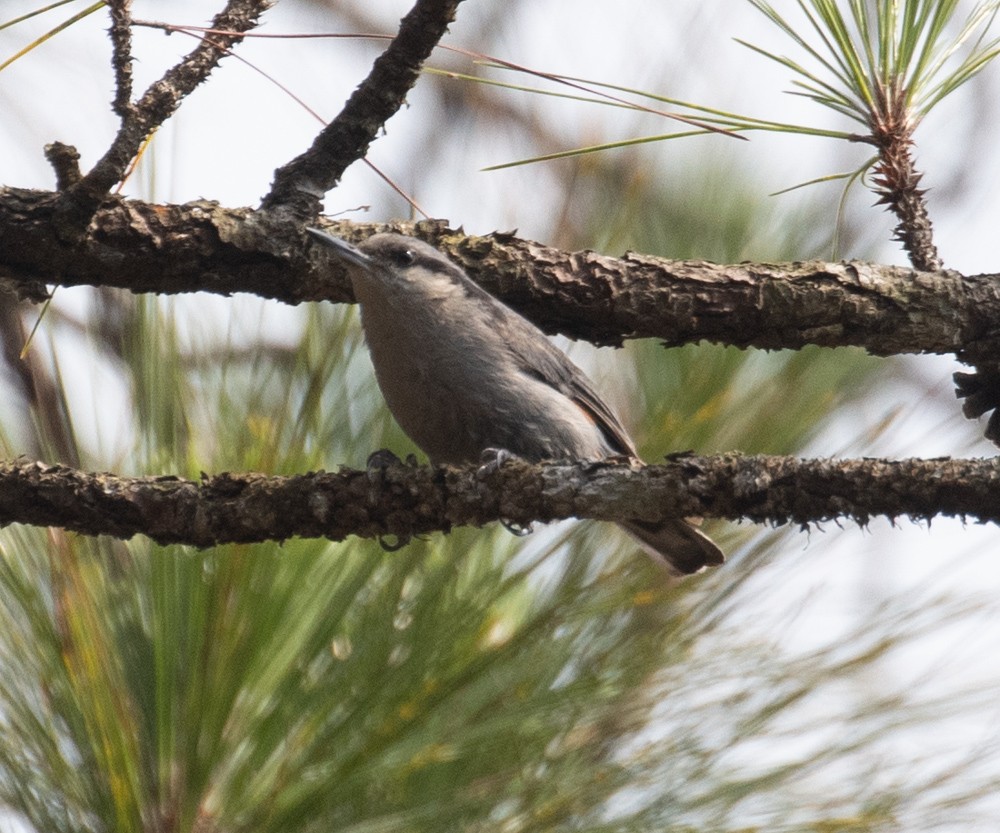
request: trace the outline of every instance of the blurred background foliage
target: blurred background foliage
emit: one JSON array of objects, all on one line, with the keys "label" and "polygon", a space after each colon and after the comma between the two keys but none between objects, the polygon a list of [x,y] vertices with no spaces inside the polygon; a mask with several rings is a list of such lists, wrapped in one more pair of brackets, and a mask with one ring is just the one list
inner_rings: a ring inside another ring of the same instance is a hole
[{"label": "blurred background foliage", "polygon": [[[456,530],[388,554],[372,541],[300,541],[199,551],[12,526],[0,532],[0,788],[10,828],[44,831],[638,831],[784,831],[964,830],[996,817],[996,677],[968,673],[976,658],[996,650],[995,604],[937,581],[881,586],[880,563],[834,558],[838,536],[800,533],[713,522],[707,528],[731,556],[722,569],[670,587],[629,541],[607,526],[564,523],[519,540],[500,528]],[[121,473],[294,472],[361,464],[373,449],[414,450],[387,413],[376,388],[354,311],[323,304],[286,310],[249,299],[135,297],[117,291],[59,291],[25,360],[17,358],[38,311],[0,297],[7,399],[0,407],[3,452]],[[760,354],[705,344],[669,351],[652,342],[603,351],[562,342],[622,410],[648,461],[675,450],[871,454],[908,419],[883,391],[912,395],[925,414],[951,412],[906,362],[873,359],[851,349]],[[527,233],[558,246],[727,260],[829,257],[833,239],[852,256],[873,255],[868,219],[850,215],[838,229],[829,192],[811,191],[778,200],[723,139],[692,147],[634,148],[507,174],[533,186],[510,191],[509,218],[524,204]],[[390,162],[402,185],[433,207],[475,171],[471,136],[513,136],[518,148],[547,151],[567,127],[549,102],[437,77],[424,77]],[[654,72],[683,87],[685,62],[721,36],[708,4],[634,4],[603,13],[614,18],[643,13],[685,33],[677,50],[662,52],[633,31],[630,48],[660,61]],[[408,3],[282,4],[286,29],[388,31]],[[503,53],[540,13],[531,3],[461,7],[453,37],[482,51]],[[176,149],[196,124],[184,117],[152,147],[129,188],[146,199],[183,196]],[[576,112],[576,129],[585,134],[634,129],[608,108]],[[98,26],[75,45],[89,72],[105,71],[106,41]],[[15,137],[21,145],[45,122],[22,87],[1,77],[3,93],[36,123]],[[52,64],[28,54],[18,71],[57,80],[65,76],[66,52]],[[375,220],[407,212],[398,198],[383,188],[367,196]],[[498,198],[497,176],[476,180],[489,194],[464,194],[470,215]],[[974,427],[948,422],[956,446],[970,446]],[[177,19],[198,24],[207,11],[179,3]],[[371,51],[342,72],[356,84]],[[569,7],[544,3],[556,28]],[[224,180],[199,194],[227,201]],[[239,76],[255,97],[259,79]],[[942,552],[939,575],[955,565]]]}]

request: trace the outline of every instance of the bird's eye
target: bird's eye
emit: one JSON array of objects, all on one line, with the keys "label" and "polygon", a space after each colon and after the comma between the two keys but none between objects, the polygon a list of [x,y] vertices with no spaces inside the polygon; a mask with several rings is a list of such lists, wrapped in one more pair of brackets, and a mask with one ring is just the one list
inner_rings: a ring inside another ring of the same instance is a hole
[{"label": "bird's eye", "polygon": [[415,253],[410,249],[401,249],[393,252],[393,259],[398,266],[404,266],[411,265],[415,260]]}]

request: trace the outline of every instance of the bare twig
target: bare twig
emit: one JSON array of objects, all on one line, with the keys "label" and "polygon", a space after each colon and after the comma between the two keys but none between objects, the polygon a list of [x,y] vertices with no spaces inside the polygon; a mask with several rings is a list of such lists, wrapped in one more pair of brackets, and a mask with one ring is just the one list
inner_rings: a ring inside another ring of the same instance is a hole
[{"label": "bare twig", "polygon": [[663,465],[636,468],[624,463],[578,464],[509,462],[487,478],[470,469],[392,466],[373,477],[369,472],[346,470],[289,477],[224,474],[194,482],[172,477],[128,478],[110,474],[95,474],[23,460],[0,464],[0,522],[56,526],[79,532],[127,538],[140,533],[160,543],[184,543],[202,547],[228,542],[252,542],[293,537],[404,536],[502,520],[519,524],[575,517],[603,520],[638,519],[652,521],[694,514],[775,523],[810,524],[847,517],[863,525],[875,516],[925,518],[946,515],[988,522],[1000,522],[1000,462],[996,460],[798,460],[790,457],[678,457]]},{"label": "bare twig", "polygon": [[[62,205],[60,233],[67,237],[76,236],[90,219],[111,188],[121,179],[128,165],[147,136],[175,112],[182,99],[195,89],[208,77],[228,48],[241,39],[241,33],[255,27],[261,14],[272,5],[273,0],[229,0],[226,7],[213,21],[213,27],[234,33],[203,41],[160,79],[149,87],[138,102],[126,108],[118,134],[102,158],[84,178],[65,193],[69,200]],[[119,42],[116,46],[116,60],[122,56],[117,49],[125,46]],[[116,94],[116,104],[121,93],[120,88]]]},{"label": "bare twig", "polygon": [[53,142],[45,146],[45,156],[55,171],[57,189],[62,191],[78,183],[82,178],[82,173],[79,165],[80,155],[76,147],[60,142]]},{"label": "bare twig", "polygon": [[282,208],[301,220],[312,219],[319,214],[323,195],[337,184],[348,166],[365,155],[369,146],[388,119],[398,111],[419,76],[420,68],[447,29],[461,0],[419,0],[401,22],[399,32],[387,49],[375,62],[369,75],[354,92],[338,116],[322,130],[308,150],[278,170],[270,192],[262,202],[262,208],[271,210]]},{"label": "bare twig", "polygon": [[132,37],[131,27],[132,23],[131,12],[132,0],[108,0],[112,23],[109,32],[113,50],[112,63],[115,76],[115,95],[113,101],[113,110],[123,121],[131,116],[132,81],[132,55],[131,51]]}]

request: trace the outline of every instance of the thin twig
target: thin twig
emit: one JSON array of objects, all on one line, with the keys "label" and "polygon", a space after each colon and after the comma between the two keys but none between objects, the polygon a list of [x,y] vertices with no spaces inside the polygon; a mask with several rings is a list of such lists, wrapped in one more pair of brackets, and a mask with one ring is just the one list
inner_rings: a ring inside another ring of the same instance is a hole
[{"label": "thin twig", "polygon": [[914,268],[921,271],[936,271],[943,268],[943,262],[933,241],[933,232],[925,197],[925,189],[921,188],[922,173],[917,170],[914,162],[912,133],[917,124],[906,104],[905,90],[895,85],[888,87],[878,87],[878,113],[871,116],[871,143],[877,147],[879,155],[874,168],[874,185],[879,198],[878,203],[886,206],[899,220],[893,234],[903,245]]},{"label": "thin twig", "polygon": [[112,23],[109,32],[113,50],[112,65],[114,70],[116,87],[113,102],[113,109],[123,121],[130,117],[132,92],[132,55],[131,51],[132,37],[131,29],[132,23],[131,12],[132,0],[108,0]]}]

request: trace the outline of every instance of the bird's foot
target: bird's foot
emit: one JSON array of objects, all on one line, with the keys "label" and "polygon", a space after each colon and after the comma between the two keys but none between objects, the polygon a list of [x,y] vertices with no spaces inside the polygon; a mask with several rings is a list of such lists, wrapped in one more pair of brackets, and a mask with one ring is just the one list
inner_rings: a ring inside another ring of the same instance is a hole
[{"label": "bird's foot", "polygon": [[386,470],[397,465],[402,465],[400,458],[388,449],[381,449],[371,453],[366,462],[366,474],[369,485],[368,494],[368,502],[371,506],[376,503],[384,484]]},{"label": "bird's foot", "polygon": [[[366,471],[369,484],[368,497],[369,505],[376,505],[384,484],[386,470],[396,465],[404,465],[404,461],[391,451],[387,449],[380,449],[370,454],[366,462]],[[400,549],[410,542],[412,536],[405,534],[390,536],[378,536],[377,540],[382,549],[388,552],[394,552]],[[405,465],[416,465],[416,458],[411,453],[405,461]]]},{"label": "bird's foot", "polygon": [[[478,480],[484,480],[495,474],[507,462],[517,459],[516,455],[506,449],[498,448],[488,448],[483,450],[480,456],[481,465],[476,474]],[[523,525],[516,522],[501,518],[499,523],[512,534],[518,537],[524,537],[533,531],[532,524]]]},{"label": "bird's foot", "polygon": [[401,459],[389,449],[380,449],[371,453],[367,459],[366,464],[367,469],[371,470],[374,469],[382,471],[394,465],[405,465],[406,467],[415,468],[421,465],[415,454],[409,453],[405,459]]},{"label": "bird's foot", "polygon": [[533,524],[529,523],[525,525],[502,518],[498,520],[504,528],[516,537],[524,537],[533,533]]},{"label": "bird's foot", "polygon": [[481,466],[477,471],[476,475],[478,480],[483,480],[493,475],[507,462],[516,459],[516,455],[506,449],[498,448],[486,448],[481,452],[480,459]]}]

